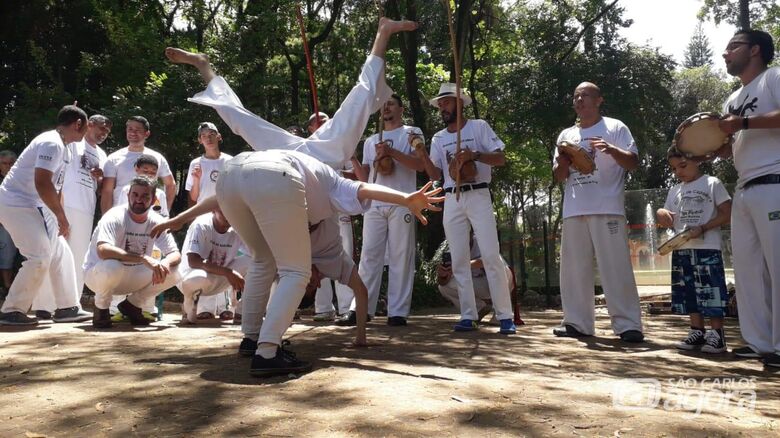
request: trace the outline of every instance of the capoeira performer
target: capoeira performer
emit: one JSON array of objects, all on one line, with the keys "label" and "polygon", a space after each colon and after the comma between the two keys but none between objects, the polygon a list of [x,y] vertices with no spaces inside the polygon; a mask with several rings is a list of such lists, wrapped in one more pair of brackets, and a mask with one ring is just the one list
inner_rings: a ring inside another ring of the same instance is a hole
[{"label": "capoeira performer", "polygon": [[737,31],[722,54],[729,74],[739,78],[742,86],[726,100],[723,111],[729,115],[719,123],[723,132],[735,134],[733,145],[724,149],[722,156],[733,155],[738,178],[736,191],[734,195],[731,220],[732,244],[739,310],[740,330],[748,346],[732,350],[737,357],[756,358],[763,356],[764,365],[780,368],[780,189],[780,87],[780,67],[767,68],[774,57],[775,47],[771,36],[762,30]]},{"label": "capoeira performer", "polygon": [[[333,321],[337,313],[345,316],[350,310],[350,306],[353,301],[354,295],[351,287],[339,280],[339,275],[325,275],[325,281],[320,281],[320,286],[316,291],[314,301],[315,313],[313,317],[313,321]],[[341,238],[342,247],[347,254],[353,254],[354,245],[353,226],[351,215],[338,214],[334,219],[338,225],[338,233]],[[330,119],[327,113],[320,112],[309,116],[306,127],[309,135],[314,134],[318,128]],[[342,166],[340,172],[342,176],[350,177],[350,173],[353,173],[355,163],[360,163],[352,156],[351,160],[352,168],[349,164]],[[312,235],[312,252],[313,258],[317,258],[317,250],[318,244]],[[319,260],[333,260],[327,254],[334,254],[328,251]],[[334,292],[337,298],[338,310],[333,306],[333,298]],[[336,249],[329,245],[325,245],[331,252]],[[353,316],[351,325],[355,325],[355,317]],[[331,242],[330,238],[335,236],[328,236],[327,242]],[[322,231],[316,234],[322,236]],[[333,227],[322,227],[332,229]],[[319,245],[324,244],[320,241]]]},{"label": "capoeira performer", "polygon": [[73,158],[66,144],[82,140],[87,129],[87,115],[79,107],[68,105],[60,110],[57,117],[57,127],[36,136],[23,151],[0,186],[0,222],[8,232],[21,253],[26,258],[13,283],[0,312],[0,325],[36,325],[39,320],[27,316],[34,298],[46,277],[51,279],[56,306],[53,322],[77,322],[89,319],[91,315],[81,309],[78,297],[73,256],[66,240],[70,232],[70,224],[60,200],[59,192],[62,187],[66,168]]},{"label": "capoeira performer", "polygon": [[[188,199],[190,207],[200,200],[214,195],[217,177],[224,167],[224,163],[233,156],[220,151],[220,144],[222,138],[215,124],[210,122],[201,122],[198,127],[198,140],[204,149],[203,155],[192,160],[189,166],[184,189],[190,193]],[[231,319],[234,315],[229,306],[230,299],[226,290],[225,293],[202,295],[198,300],[196,313],[208,318],[219,315],[221,319]],[[234,300],[231,305],[236,306],[237,304]],[[185,252],[185,262],[187,257]]]},{"label": "capoeira performer", "polygon": [[176,193],[176,184],[167,161],[159,152],[145,146],[145,142],[151,134],[150,125],[147,119],[141,116],[133,116],[126,121],[126,138],[129,145],[108,155],[104,173],[103,186],[101,190],[101,211],[104,215],[110,208],[116,205],[123,199],[122,192],[123,187],[127,186],[136,175],[134,164],[139,156],[143,154],[153,155],[157,160],[159,168],[158,176],[163,182],[167,200],[166,207],[169,211]]},{"label": "capoeira performer", "polygon": [[[388,326],[405,326],[410,311],[415,265],[415,223],[410,212],[405,207],[376,201],[364,215],[363,228],[363,242],[359,272],[369,291],[369,316],[373,316],[376,311],[386,254],[393,263],[389,263],[387,292]],[[411,140],[416,136],[424,143],[421,129],[403,124],[404,105],[399,95],[394,94],[386,103],[383,110],[384,131],[379,142],[380,134],[374,134],[364,142],[362,166],[366,181],[371,181],[404,192],[414,191],[416,187],[416,172],[424,170],[423,161],[412,152]],[[344,318],[355,320],[352,312]]]},{"label": "capoeira performer", "polygon": [[[459,287],[458,291],[461,310],[461,320],[454,327],[454,331],[471,331],[477,329],[478,310],[475,301],[470,264],[469,236],[472,229],[479,245],[495,312],[500,322],[500,334],[513,334],[517,331],[513,321],[513,313],[506,275],[500,253],[497,230],[489,188],[492,167],[505,165],[504,145],[485,120],[462,118],[461,133],[461,154],[455,157],[457,122],[456,84],[446,83],[441,85],[438,96],[430,100],[431,105],[437,107],[446,127],[435,134],[432,140],[430,158],[423,147],[415,151],[423,160],[426,171],[432,180],[440,180],[444,174],[445,203],[443,221],[446,238],[449,243],[452,256],[452,270]],[[455,181],[448,171],[451,160],[458,160],[463,163],[474,161],[476,168],[476,175],[473,181],[464,182],[460,187],[460,199],[456,201]],[[467,107],[472,101],[465,90],[461,90],[462,105]]]},{"label": "capoeira performer", "polygon": [[569,337],[592,336],[595,332],[594,272],[592,261],[595,253],[614,333],[626,342],[643,342],[640,304],[629,253],[624,203],[625,174],[639,165],[637,146],[628,128],[619,120],[601,116],[600,109],[603,99],[600,88],[589,82],[582,82],[574,91],[573,105],[580,122],[561,132],[557,142],[567,141],[593,151],[595,155],[596,170],[588,176],[570,168],[571,161],[556,148],[553,161],[553,174],[556,181],[565,181],[561,246],[560,289],[564,316],[562,325],[552,330],[556,336]]},{"label": "capoeira performer", "polygon": [[[150,210],[154,202],[157,181],[145,176],[138,176],[131,180],[127,206],[115,206],[101,217],[93,233],[88,254],[83,266],[86,284],[95,294],[95,310],[92,325],[96,328],[110,328],[112,323],[109,307],[113,295],[127,295],[126,299],[119,303],[118,310],[130,319],[131,324],[141,326],[149,325],[150,321],[144,317],[141,307],[144,301],[177,284],[180,278],[177,266],[182,258],[171,234],[167,234],[154,238],[149,234],[154,226],[164,221],[163,217]],[[161,261],[151,256],[155,246],[162,252]]]},{"label": "capoeira performer", "polygon": [[[67,145],[73,158],[65,171],[65,177],[62,190],[64,210],[71,227],[67,241],[74,258],[77,294],[80,300],[84,285],[84,274],[81,268],[88,249],[93,226],[97,197],[102,181],[103,168],[107,158],[106,154],[99,146],[110,134],[112,123],[107,117],[97,114],[89,117],[84,140]],[[40,291],[33,301],[32,308],[39,319],[49,319],[56,306],[50,280],[46,279]]]},{"label": "capoeira performer", "polygon": [[[259,334],[258,349],[252,361],[251,372],[256,375],[268,375],[308,370],[311,366],[281,349],[281,337],[289,325],[311,275],[311,246],[308,240],[299,241],[294,246],[289,243],[338,211],[350,213],[363,211],[369,198],[405,204],[425,222],[420,211],[424,209],[438,210],[428,202],[437,201],[422,191],[407,195],[379,186],[348,180],[337,175],[332,168],[339,168],[352,156],[369,116],[390,97],[391,92],[384,82],[384,56],[389,38],[395,32],[416,30],[416,22],[397,22],[382,18],[371,53],[361,73],[360,79],[336,114],[309,138],[303,139],[269,123],[244,109],[222,78],[216,77],[205,56],[193,54],[176,49],[166,49],[166,54],[173,62],[191,64],[197,67],[208,85],[206,92],[197,94],[193,101],[214,107],[233,131],[240,135],[256,150],[276,148],[300,151],[272,151],[241,154],[228,163],[217,184],[217,197],[206,200],[171,221],[180,226],[190,216],[209,210],[219,204],[226,216],[252,252],[253,260],[246,278],[243,308],[245,322],[250,319],[249,310],[269,289],[274,277],[278,275],[278,286],[268,302],[266,317]],[[364,344],[366,295],[355,290],[358,303],[358,344]],[[357,271],[353,268],[351,282],[359,281]]]},{"label": "capoeira performer", "polygon": [[184,256],[178,270],[182,278],[179,288],[184,296],[182,308],[184,314],[182,320],[196,324],[201,308],[195,304],[204,297],[217,296],[222,297],[226,289],[230,287],[232,300],[240,314],[236,294],[244,289],[245,277],[250,262],[250,258],[237,232],[233,229],[221,210],[217,208],[213,212],[197,218],[188,228],[182,251]]}]

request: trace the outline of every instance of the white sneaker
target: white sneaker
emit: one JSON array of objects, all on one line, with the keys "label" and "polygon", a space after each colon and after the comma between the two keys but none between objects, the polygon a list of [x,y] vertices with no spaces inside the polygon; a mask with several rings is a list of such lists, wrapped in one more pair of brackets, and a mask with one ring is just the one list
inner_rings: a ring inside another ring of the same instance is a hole
[{"label": "white sneaker", "polygon": [[720,334],[717,330],[710,329],[712,330],[708,330],[704,336],[706,344],[700,350],[705,353],[716,354],[726,352],[727,348],[725,340]]},{"label": "white sneaker", "polygon": [[326,312],[316,313],[313,317],[313,321],[324,322],[329,321],[333,321],[335,320],[336,312],[334,311],[330,311]]}]

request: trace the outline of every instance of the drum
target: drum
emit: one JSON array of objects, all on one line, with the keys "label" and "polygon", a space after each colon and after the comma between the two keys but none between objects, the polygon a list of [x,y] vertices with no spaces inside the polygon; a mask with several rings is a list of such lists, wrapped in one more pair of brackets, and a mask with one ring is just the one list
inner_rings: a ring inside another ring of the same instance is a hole
[{"label": "drum", "polygon": [[681,247],[691,239],[691,234],[690,230],[685,230],[674,235],[657,249],[660,255],[666,255],[677,249]]},{"label": "drum", "polygon": [[678,127],[673,139],[672,146],[682,153],[686,158],[695,158],[707,160],[714,159],[718,150],[732,141],[732,136],[727,134],[720,129],[718,123],[721,117],[718,113],[710,112],[702,112],[693,115],[681,123]]},{"label": "drum", "polygon": [[563,141],[558,144],[559,151],[570,159],[572,163],[572,167],[579,172],[586,175],[592,174],[596,169],[593,152],[574,143],[567,141]]}]

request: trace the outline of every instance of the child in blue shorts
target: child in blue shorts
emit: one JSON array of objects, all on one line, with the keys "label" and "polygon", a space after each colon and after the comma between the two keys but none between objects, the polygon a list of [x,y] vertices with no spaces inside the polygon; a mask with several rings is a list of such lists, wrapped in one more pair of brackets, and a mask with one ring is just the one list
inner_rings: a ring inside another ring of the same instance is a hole
[{"label": "child in blue shorts", "polygon": [[[663,227],[671,228],[677,233],[690,229],[691,239],[678,249],[673,251],[671,267],[672,309],[673,313],[690,315],[691,327],[687,337],[678,344],[677,349],[692,350],[700,347],[703,353],[720,353],[728,351],[723,330],[723,320],[728,297],[721,248],[721,225],[730,223],[731,199],[721,181],[714,177],[702,173],[697,162],[685,158],[676,148],[672,147],[667,154],[670,167],[680,183],[670,189],[664,207],[658,210],[656,214],[658,224]],[[711,320],[711,329],[705,332],[705,317]]]}]

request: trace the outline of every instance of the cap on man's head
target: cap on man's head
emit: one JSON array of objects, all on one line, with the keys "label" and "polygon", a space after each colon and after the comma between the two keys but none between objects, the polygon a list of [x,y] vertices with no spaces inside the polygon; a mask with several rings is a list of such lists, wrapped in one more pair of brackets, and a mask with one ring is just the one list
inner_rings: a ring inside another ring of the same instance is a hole
[{"label": "cap on man's head", "polygon": [[[435,97],[429,100],[430,105],[436,107],[439,99],[446,97],[457,97],[456,84],[450,83],[443,83],[440,87],[439,94]],[[472,102],[472,98],[468,94],[467,89],[461,88],[460,96],[462,100],[464,106],[469,106]]]},{"label": "cap on man's head", "polygon": [[320,119],[322,123],[323,123],[327,122],[330,118],[327,113],[322,112],[318,112],[317,114],[312,113],[307,122],[307,125],[311,124],[315,119],[315,118],[318,114]]},{"label": "cap on man's head", "polygon": [[201,122],[198,127],[198,134],[205,130],[211,130],[219,134],[219,132],[215,124],[210,122]]}]

